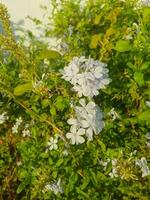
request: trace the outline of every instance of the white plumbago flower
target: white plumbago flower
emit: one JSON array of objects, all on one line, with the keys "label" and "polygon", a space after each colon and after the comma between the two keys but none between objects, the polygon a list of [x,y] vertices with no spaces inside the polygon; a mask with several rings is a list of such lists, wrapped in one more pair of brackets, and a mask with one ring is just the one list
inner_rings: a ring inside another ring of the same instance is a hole
[{"label": "white plumbago flower", "polygon": [[[90,101],[87,105],[85,99],[80,99],[79,102],[81,106],[75,106],[75,110],[76,118],[71,118],[67,121],[70,126],[71,124],[70,133],[67,134],[67,138],[70,139],[72,144],[76,144],[79,142],[74,142],[76,141],[75,137],[78,136],[79,133],[82,133],[78,130],[84,130],[84,134],[81,135],[85,135],[89,141],[93,140],[93,134],[95,133],[96,135],[100,133],[104,126],[104,122],[102,121],[103,115],[99,107],[92,101]],[[81,141],[79,143],[83,142],[86,140],[81,139],[82,138],[80,135],[80,137]],[[78,135],[77,133],[78,131]]]},{"label": "white plumbago flower", "polygon": [[51,137],[48,143],[48,148],[49,150],[53,150],[54,148],[54,150],[58,149],[58,144],[57,146],[58,141],[58,137],[53,138],[55,137]]},{"label": "white plumbago flower", "polygon": [[144,177],[150,175],[150,170],[148,166],[147,165],[147,161],[145,157],[141,157],[143,158],[136,160],[135,164],[141,168],[142,173],[142,177]]},{"label": "white plumbago flower", "polygon": [[27,129],[25,129],[21,132],[23,133],[23,137],[27,137],[26,136],[30,137],[31,136],[31,132]]},{"label": "white plumbago flower", "polygon": [[66,134],[66,137],[71,140],[71,144],[78,144],[76,145],[84,143],[85,141],[84,137],[81,136],[85,135],[85,129],[81,128],[78,130],[73,127],[73,129],[71,126],[70,132]]},{"label": "white plumbago flower", "polygon": [[150,133],[149,131],[146,135],[146,137],[149,141],[150,139]]},{"label": "white plumbago flower", "polygon": [[69,152],[66,150],[65,150],[61,153],[65,156],[68,156]]},{"label": "white plumbago flower", "polygon": [[18,165],[16,166],[21,166],[22,164],[21,160],[20,162],[19,160],[16,164]]},{"label": "white plumbago flower", "polygon": [[72,61],[64,69],[60,71],[63,76],[61,77],[64,79],[72,84],[73,84],[73,89],[77,92],[78,92],[79,97],[84,96],[91,97],[95,96],[99,94],[98,90],[104,88],[105,88],[105,86],[109,84],[110,80],[108,77],[108,72],[107,65],[99,61],[95,60],[91,58],[87,59],[83,56],[81,57],[74,57]]},{"label": "white plumbago flower", "polygon": [[150,101],[146,101],[146,104],[149,108],[150,106]]},{"label": "white plumbago flower", "polygon": [[146,142],[147,147],[150,148],[150,142]]},{"label": "white plumbago flower", "polygon": [[16,125],[18,125],[19,126],[23,121],[21,117],[20,117],[16,119]]},{"label": "white plumbago flower", "polygon": [[45,58],[44,60],[44,64],[47,66],[50,64],[49,60]]},{"label": "white plumbago flower", "polygon": [[117,112],[116,112],[114,108],[112,108],[108,114],[110,116],[111,116],[113,121],[117,119],[120,119],[120,117]]},{"label": "white plumbago flower", "polygon": [[86,128],[86,135],[89,141],[93,140],[93,133],[95,133],[97,135],[102,130],[104,126],[104,122],[102,120],[103,115],[99,107],[92,101],[91,101],[86,105],[85,99],[81,99],[79,102],[82,107],[78,106],[75,107],[76,115],[79,121],[80,121],[84,122],[85,126],[83,127],[82,125],[82,128]]},{"label": "white plumbago flower", "polygon": [[5,112],[1,114],[0,117],[0,124],[3,124],[8,118],[7,113]]},{"label": "white plumbago flower", "polygon": [[150,4],[150,0],[141,0],[141,3],[146,6],[149,6]]},{"label": "white plumbago flower", "polygon": [[61,181],[62,180],[58,179],[59,180],[52,183],[47,183],[45,186],[44,190],[48,191],[49,190],[53,191],[56,196],[58,193],[63,193],[63,189],[61,185]]},{"label": "white plumbago flower", "polygon": [[112,179],[113,178],[120,176],[118,174],[117,165],[117,161],[118,163],[117,159],[113,159],[112,162],[112,172],[109,173],[109,175]]},{"label": "white plumbago flower", "polygon": [[111,160],[108,158],[106,161],[100,160],[99,162],[100,166],[101,164],[104,168],[105,171],[107,167]]},{"label": "white plumbago flower", "polygon": [[128,40],[132,40],[133,39],[132,35],[128,34],[130,35],[126,35],[122,38]]},{"label": "white plumbago flower", "polygon": [[12,133],[18,133],[18,126],[14,125],[12,128]]},{"label": "white plumbago flower", "polygon": [[12,128],[12,133],[18,133],[18,129],[21,124],[23,121],[21,117],[20,117],[16,119],[16,122]]}]

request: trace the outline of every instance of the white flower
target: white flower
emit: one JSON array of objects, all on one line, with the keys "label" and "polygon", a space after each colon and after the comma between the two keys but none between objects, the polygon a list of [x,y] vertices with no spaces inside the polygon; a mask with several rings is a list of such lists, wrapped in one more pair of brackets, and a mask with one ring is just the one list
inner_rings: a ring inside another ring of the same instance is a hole
[{"label": "white flower", "polygon": [[106,161],[100,160],[99,162],[100,166],[101,164],[104,168],[105,171],[107,167],[111,160],[108,158]]},{"label": "white flower", "polygon": [[16,119],[16,122],[12,128],[12,133],[18,133],[18,129],[21,124],[23,121],[21,117],[20,117]]},{"label": "white flower", "polygon": [[18,133],[18,126],[14,125],[12,128],[12,133]]},{"label": "white flower", "polygon": [[81,106],[77,106],[75,107],[76,113],[76,115],[79,121],[83,121],[87,122],[84,124],[87,126],[83,127],[82,125],[82,128],[86,128],[86,135],[88,139],[89,140],[93,140],[93,133],[97,134],[102,130],[104,126],[104,122],[102,120],[103,115],[101,111],[97,105],[92,101],[91,101],[86,105],[85,99],[81,99],[79,102]]},{"label": "white flower", "polygon": [[48,148],[49,150],[53,150],[54,148],[54,150],[58,149],[58,144],[57,146],[58,140],[58,138],[57,137],[53,138],[55,137],[51,137],[48,143]]},{"label": "white flower", "polygon": [[143,158],[136,160],[135,164],[141,168],[142,173],[142,177],[144,177],[150,175],[150,170],[148,166],[147,167],[147,162],[145,157],[141,157]]},{"label": "white flower", "polygon": [[62,70],[60,71],[62,74],[63,75],[62,78],[66,80],[67,81],[68,81],[73,84],[76,84],[77,80],[77,75],[79,71],[78,61],[76,57],[75,56],[71,63]]},{"label": "white flower", "polygon": [[150,142],[146,142],[147,147],[150,148]]},{"label": "white flower", "polygon": [[150,106],[150,101],[146,101],[146,104],[149,108]]},{"label": "white flower", "polygon": [[66,134],[66,137],[71,140],[71,144],[74,144],[72,145],[77,144],[77,145],[80,144],[84,143],[85,139],[81,136],[84,135],[85,135],[85,129],[81,128],[78,130],[73,127],[74,128],[70,129],[70,132]]},{"label": "white flower", "polygon": [[113,178],[120,176],[118,174],[117,165],[117,161],[118,163],[117,159],[112,159],[112,172],[109,173],[109,175],[112,179]]},{"label": "white flower", "polygon": [[91,58],[87,59],[83,56],[81,57],[74,57],[72,61],[64,69],[60,71],[62,74],[63,76],[61,77],[67,81],[69,81],[72,85],[73,83],[73,89],[77,92],[78,92],[79,97],[84,96],[91,97],[95,96],[99,94],[98,90],[102,88],[106,88],[104,87],[109,84],[110,80],[108,77],[108,72],[107,65],[99,61],[96,61],[92,59]]},{"label": "white flower", "polygon": [[72,125],[72,129],[79,129],[80,127],[85,128],[89,127],[88,126],[88,124],[86,120],[82,119],[81,120],[73,118],[71,118],[66,122],[70,125]]},{"label": "white flower", "polygon": [[149,131],[146,135],[146,137],[149,141],[150,139],[150,133]]},{"label": "white flower", "polygon": [[0,124],[3,124],[8,118],[7,114],[6,116],[7,113],[5,112],[1,114],[0,117]]},{"label": "white flower", "polygon": [[146,6],[149,6],[150,4],[150,0],[141,0],[141,3]]},{"label": "white flower", "polygon": [[51,63],[49,61],[46,57],[44,60],[44,64],[47,66]]},{"label": "white flower", "polygon": [[30,137],[31,136],[31,132],[27,129],[25,129],[21,132],[23,133],[23,137],[29,136]]},{"label": "white flower", "polygon": [[[85,134],[89,141],[93,140],[93,134],[95,133],[96,135],[100,133],[104,126],[104,122],[102,121],[103,115],[99,107],[92,101],[91,101],[86,104],[86,103],[85,99],[80,99],[79,102],[81,106],[75,106],[75,112],[76,118],[71,118],[67,121],[70,126],[71,124],[70,132],[72,133],[71,135],[75,135],[76,132],[76,135],[79,129],[84,129],[84,134]],[[75,143],[73,139],[72,141],[72,144],[76,144],[76,141]],[[71,137],[70,134],[69,133],[69,137]],[[83,142],[85,141],[84,139]]]},{"label": "white flower", "polygon": [[48,191],[49,190],[53,191],[56,196],[58,193],[63,193],[63,189],[61,185],[59,184],[61,184],[61,180],[59,179],[56,183],[56,181],[52,183],[47,183],[45,186],[44,190]]},{"label": "white flower", "polygon": [[16,125],[18,125],[19,126],[23,121],[21,117],[20,117],[16,119]]}]

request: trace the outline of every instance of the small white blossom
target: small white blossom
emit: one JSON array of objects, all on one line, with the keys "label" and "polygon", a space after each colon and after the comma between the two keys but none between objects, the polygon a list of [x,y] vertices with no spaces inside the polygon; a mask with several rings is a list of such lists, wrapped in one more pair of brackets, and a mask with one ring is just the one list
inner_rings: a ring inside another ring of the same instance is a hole
[{"label": "small white blossom", "polygon": [[113,178],[120,176],[118,174],[117,165],[117,161],[118,163],[117,159],[113,159],[112,162],[112,172],[109,173],[109,175],[112,179]]},{"label": "small white blossom", "polygon": [[146,104],[149,108],[150,106],[150,101],[146,101]]},{"label": "small white blossom", "polygon": [[150,0],[141,0],[141,3],[146,6],[150,6]]},{"label": "small white blossom", "polygon": [[5,112],[1,114],[0,117],[0,124],[3,124],[8,118],[7,113]]},{"label": "small white blossom", "polygon": [[45,191],[49,191],[49,190],[54,192],[55,196],[56,195],[59,193],[63,193],[63,189],[61,185],[61,181],[59,178],[59,180],[52,183],[47,183],[45,186],[44,191],[47,190]]},{"label": "small white blossom", "polygon": [[12,128],[12,133],[18,133],[18,129],[21,124],[23,121],[21,117],[20,117],[16,119],[16,122]]},{"label": "small white blossom", "polygon": [[23,121],[21,117],[20,117],[16,119],[16,125],[18,125],[19,126]]},{"label": "small white blossom", "polygon": [[77,92],[78,92],[79,97],[84,96],[91,97],[95,96],[99,94],[99,89],[105,88],[105,86],[109,84],[110,80],[108,77],[108,72],[107,65],[99,61],[96,61],[92,59],[91,58],[87,59],[83,56],[81,57],[74,57],[72,61],[64,69],[60,71],[62,74],[63,75],[62,78],[69,82],[73,85],[73,89]]},{"label": "small white blossom", "polygon": [[58,141],[58,137],[53,138],[55,137],[51,137],[47,145],[48,145],[48,149],[51,150],[55,149],[54,150],[58,149],[58,144],[57,146]]},{"label": "small white blossom", "polygon": [[31,136],[31,132],[27,129],[25,129],[21,132],[23,133],[23,137],[29,136],[30,137]]},{"label": "small white blossom", "polygon": [[146,142],[147,147],[150,148],[150,142]]},{"label": "small white blossom", "polygon": [[44,60],[44,64],[47,66],[50,64],[49,60],[45,58]]},{"label": "small white blossom", "polygon": [[65,150],[61,153],[65,156],[68,156],[69,152],[66,150]]},{"label": "small white blossom", "polygon": [[70,129],[70,132],[66,134],[66,137],[71,140],[71,144],[74,144],[72,145],[77,144],[77,145],[80,144],[84,143],[85,140],[83,136],[82,138],[82,135],[85,135],[85,130],[82,128],[81,128],[78,130],[74,128]]},{"label": "small white blossom", "polygon": [[150,133],[149,131],[146,135],[146,137],[149,141],[150,139]]},{"label": "small white blossom", "polygon": [[108,158],[106,161],[100,160],[99,162],[100,166],[101,164],[104,168],[105,171],[107,167],[111,160]]},{"label": "small white blossom", "polygon": [[147,161],[145,157],[141,157],[143,158],[136,160],[135,164],[141,168],[142,173],[142,177],[144,177],[150,175],[150,170],[147,164]]}]

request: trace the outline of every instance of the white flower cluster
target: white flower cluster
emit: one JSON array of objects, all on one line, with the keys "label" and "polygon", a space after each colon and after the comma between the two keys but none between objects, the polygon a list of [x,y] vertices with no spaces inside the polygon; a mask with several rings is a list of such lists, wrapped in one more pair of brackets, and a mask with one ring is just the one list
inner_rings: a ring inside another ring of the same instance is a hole
[{"label": "white flower cluster", "polygon": [[81,106],[75,106],[75,110],[76,118],[71,118],[67,121],[70,126],[71,124],[70,132],[66,134],[66,137],[71,140],[72,145],[73,144],[77,144],[77,145],[85,142],[85,138],[83,136],[85,135],[89,141],[93,140],[93,133],[95,133],[97,135],[102,130],[104,126],[104,122],[102,120],[103,115],[99,107],[92,101],[90,101],[87,105],[85,99],[80,99],[79,102]]},{"label": "white flower cluster", "polygon": [[50,190],[53,191],[56,196],[58,193],[63,193],[63,188],[61,186],[61,181],[59,178],[59,180],[52,183],[48,183],[46,184],[44,189],[43,192],[46,191]]},{"label": "white flower cluster", "polygon": [[12,133],[18,133],[18,129],[20,125],[23,121],[21,117],[20,117],[16,119],[16,123],[15,124],[12,128]]},{"label": "white flower cluster", "polygon": [[0,117],[0,124],[3,124],[8,118],[7,113],[5,112],[1,114]]},{"label": "white flower cluster", "polygon": [[150,175],[150,170],[148,166],[147,167],[147,162],[145,157],[141,157],[143,158],[137,160],[135,164],[140,167],[142,173],[142,177],[144,177]]},{"label": "white flower cluster", "polygon": [[83,56],[81,57],[74,57],[72,61],[64,69],[60,71],[62,74],[63,75],[62,78],[69,82],[73,85],[73,89],[77,92],[78,92],[79,97],[84,96],[89,97],[93,98],[92,97],[97,95],[99,94],[98,90],[104,88],[105,88],[105,86],[109,84],[110,80],[108,77],[108,73],[107,64],[101,62],[97,60],[95,60],[91,58],[87,59]]}]

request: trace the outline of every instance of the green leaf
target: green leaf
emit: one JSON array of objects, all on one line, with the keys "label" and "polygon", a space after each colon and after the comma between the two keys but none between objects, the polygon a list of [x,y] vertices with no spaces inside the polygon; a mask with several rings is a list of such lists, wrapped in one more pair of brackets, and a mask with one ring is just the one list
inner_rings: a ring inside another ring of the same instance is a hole
[{"label": "green leaf", "polygon": [[96,15],[95,17],[94,24],[97,25],[99,24],[101,17],[101,15]]},{"label": "green leaf", "polygon": [[113,49],[117,50],[119,52],[123,52],[130,51],[132,47],[131,46],[130,42],[125,40],[119,40],[118,42],[117,40],[115,47]]},{"label": "green leaf", "polygon": [[150,64],[150,62],[147,62],[143,63],[143,64],[140,69],[141,70],[145,70],[149,68]]},{"label": "green leaf", "polygon": [[63,162],[63,158],[62,158],[57,161],[55,166],[58,167],[60,167]]},{"label": "green leaf", "polygon": [[50,112],[52,116],[56,116],[56,108],[54,106],[50,108]]},{"label": "green leaf", "polygon": [[82,195],[83,196],[87,198],[85,199],[89,199],[89,196],[79,188],[76,188],[77,193]]},{"label": "green leaf", "polygon": [[93,36],[92,37],[90,45],[90,48],[94,48],[93,49],[97,48],[98,44],[100,40],[100,35],[98,34],[96,34]]},{"label": "green leaf", "polygon": [[104,143],[102,141],[98,140],[97,141],[98,143],[101,147],[103,154],[106,150],[106,147]]},{"label": "green leaf", "polygon": [[143,79],[144,74],[142,72],[138,71],[137,70],[134,74],[134,79],[138,84],[139,85],[141,86],[144,85],[144,77]]},{"label": "green leaf", "polygon": [[56,99],[54,104],[57,109],[61,111],[63,111],[68,105],[67,106],[68,102],[66,98],[63,98],[63,96],[58,96]]},{"label": "green leaf", "polygon": [[138,117],[139,120],[147,122],[149,125],[150,123],[150,110],[149,110],[142,112]]},{"label": "green leaf", "polygon": [[59,52],[52,50],[42,49],[44,50],[40,52],[39,58],[42,59],[46,59],[44,58],[51,59],[57,59],[61,57],[61,54]]},{"label": "green leaf", "polygon": [[94,186],[97,186],[98,183],[96,175],[91,169],[90,172],[90,176],[91,174],[90,178]]},{"label": "green leaf", "polygon": [[32,89],[32,84],[30,83],[25,83],[27,84],[22,84],[17,86],[14,90],[14,95],[16,96],[20,96],[27,92],[30,92]]},{"label": "green leaf", "polygon": [[18,193],[16,194],[20,194],[26,187],[29,183],[28,179],[24,180],[18,187],[16,192]]},{"label": "green leaf", "polygon": [[42,107],[45,108],[48,106],[49,106],[50,102],[50,100],[49,99],[45,99],[43,100],[42,101]]}]

